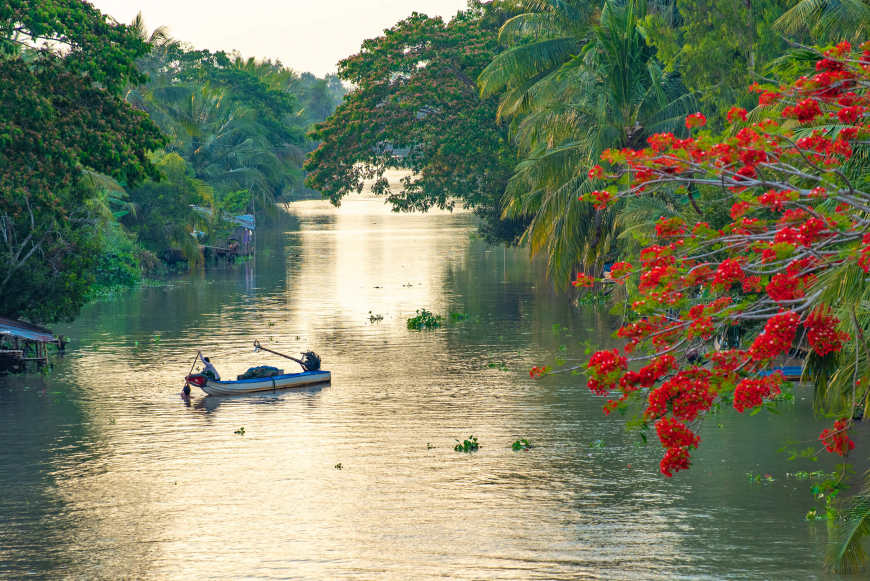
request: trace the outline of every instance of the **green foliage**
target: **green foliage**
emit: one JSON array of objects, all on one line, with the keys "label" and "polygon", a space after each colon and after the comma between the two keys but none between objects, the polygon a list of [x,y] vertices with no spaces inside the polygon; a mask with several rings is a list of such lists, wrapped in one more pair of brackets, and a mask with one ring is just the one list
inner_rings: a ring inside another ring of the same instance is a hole
[{"label": "green foliage", "polygon": [[533,448],[533,446],[530,441],[524,438],[518,438],[512,445],[512,451],[528,451]]},{"label": "green foliage", "polygon": [[459,442],[454,448],[455,451],[468,453],[478,451],[481,446],[478,442],[476,437],[472,436],[469,436],[469,439],[463,440],[461,443],[457,438],[456,441]]},{"label": "green foliage", "polygon": [[838,572],[854,572],[862,569],[868,558],[866,547],[867,542],[870,538],[870,480],[866,480],[860,492],[850,499],[847,503],[844,510],[844,521],[837,524],[833,532],[825,560],[826,564]]},{"label": "green foliage", "polygon": [[[86,172],[99,172],[129,184],[160,175],[146,153],[166,143],[156,126],[144,114],[118,98],[124,84],[143,80],[134,64],[150,48],[125,27],[111,23],[91,5],[78,0],[54,0],[37,3],[12,0],[0,6],[0,110],[0,192],[0,255],[0,315],[43,323],[75,319],[95,279],[99,240],[92,203],[98,192],[85,179]],[[52,41],[56,49],[32,50],[33,42]]]},{"label": "green foliage", "polygon": [[[559,286],[565,287],[582,263],[590,267],[600,264],[605,256],[619,251],[621,226],[615,221],[624,206],[621,202],[598,212],[591,203],[578,201],[579,197],[601,186],[588,174],[606,148],[643,149],[649,136],[659,132],[685,133],[684,116],[696,109],[695,100],[683,86],[679,73],[665,71],[656,57],[656,49],[647,43],[642,21],[648,14],[646,2],[639,0],[624,2],[612,0],[604,2],[597,20],[572,3],[558,4],[567,11],[557,17],[549,3],[529,3],[534,9],[521,16],[549,30],[539,43],[528,39],[534,32],[508,34],[518,53],[538,44],[569,42],[563,30],[571,20],[571,43],[579,43],[580,49],[564,54],[553,49],[551,61],[537,55],[529,65],[510,67],[499,73],[508,90],[502,101],[501,115],[512,117],[517,141],[524,156],[506,190],[506,214],[531,220],[524,238],[533,252],[548,255],[548,275]],[[495,60],[479,80],[485,92],[495,73]],[[506,35],[520,15],[504,24],[502,36]]]},{"label": "green foliage", "polygon": [[[474,80],[498,50],[495,27],[478,4],[448,21],[416,13],[392,27],[382,36],[364,42],[361,52],[339,63],[339,78],[355,86],[329,120],[317,125],[311,137],[322,142],[305,163],[308,186],[319,190],[336,206],[348,193],[362,191],[365,180],[373,180],[372,191],[385,196],[396,211],[424,211],[432,207],[451,208],[458,202],[475,209],[486,225],[479,234],[488,242],[515,242],[524,227],[523,220],[501,220],[503,192],[515,163],[515,149],[508,140],[508,130],[496,124],[497,101],[479,97]],[[415,174],[403,180],[399,190],[391,189],[384,174],[389,168],[407,168]]]},{"label": "green foliage", "polygon": [[711,115],[717,115],[720,125],[727,110],[736,105],[752,110],[757,101],[746,89],[757,78],[752,74],[763,72],[766,65],[787,49],[787,43],[773,28],[774,23],[787,9],[791,3],[786,0],[756,0],[750,3],[743,0],[676,0],[667,10],[645,16],[644,26],[650,41],[658,50],[658,56],[672,70],[679,69],[688,87],[702,94],[702,100]]},{"label": "green foliage", "polygon": [[243,436],[244,434],[245,436],[245,429],[246,428],[242,427],[235,431],[234,430],[234,434]]},{"label": "green foliage", "polygon": [[130,200],[138,209],[137,214],[124,216],[121,221],[131,233],[136,235],[145,248],[162,258],[168,258],[171,249],[179,249],[186,260],[193,263],[202,263],[202,256],[197,239],[190,234],[193,229],[208,229],[209,218],[196,211],[192,206],[212,205],[212,190],[202,182],[194,178],[194,172],[184,160],[176,153],[155,156],[159,168],[166,177],[161,182],[149,181],[130,191]]},{"label": "green foliage", "polygon": [[435,329],[442,326],[443,320],[440,315],[435,315],[425,309],[416,310],[417,316],[407,319],[407,328],[415,330],[428,329]]}]

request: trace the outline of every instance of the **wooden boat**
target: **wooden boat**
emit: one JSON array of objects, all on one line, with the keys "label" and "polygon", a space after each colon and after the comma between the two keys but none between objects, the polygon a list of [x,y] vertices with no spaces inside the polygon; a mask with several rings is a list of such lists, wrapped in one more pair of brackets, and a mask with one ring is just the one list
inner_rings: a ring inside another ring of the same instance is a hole
[{"label": "wooden boat", "polygon": [[329,371],[318,370],[297,373],[278,375],[270,377],[231,381],[217,381],[202,374],[193,374],[186,377],[187,381],[192,385],[198,386],[209,395],[230,395],[295,388],[305,388],[317,384],[331,382],[331,375]]}]

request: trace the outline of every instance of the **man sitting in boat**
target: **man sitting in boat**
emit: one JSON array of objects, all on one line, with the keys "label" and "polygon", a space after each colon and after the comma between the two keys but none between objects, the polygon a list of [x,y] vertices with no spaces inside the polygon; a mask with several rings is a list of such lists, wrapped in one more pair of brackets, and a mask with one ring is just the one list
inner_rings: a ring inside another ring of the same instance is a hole
[{"label": "man sitting in boat", "polygon": [[201,374],[208,376],[212,379],[216,381],[220,381],[220,377],[216,369],[210,362],[208,357],[203,358],[201,352],[199,356],[205,368]]}]

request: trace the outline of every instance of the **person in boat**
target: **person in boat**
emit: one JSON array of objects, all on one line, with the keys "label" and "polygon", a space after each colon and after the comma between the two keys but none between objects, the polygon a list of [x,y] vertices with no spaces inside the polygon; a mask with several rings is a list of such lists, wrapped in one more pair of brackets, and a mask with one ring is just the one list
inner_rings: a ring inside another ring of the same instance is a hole
[{"label": "person in boat", "polygon": [[216,381],[220,381],[220,377],[219,374],[214,366],[210,361],[208,357],[203,357],[201,352],[199,356],[205,368],[202,373],[202,374],[207,376]]}]

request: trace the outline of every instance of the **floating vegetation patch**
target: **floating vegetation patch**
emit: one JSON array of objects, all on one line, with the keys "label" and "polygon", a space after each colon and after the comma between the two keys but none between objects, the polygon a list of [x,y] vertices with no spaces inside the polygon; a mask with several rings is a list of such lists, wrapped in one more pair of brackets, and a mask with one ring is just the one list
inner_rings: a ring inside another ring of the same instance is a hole
[{"label": "floating vegetation patch", "polygon": [[604,445],[603,440],[599,439],[594,441],[589,444],[589,447],[604,447]]},{"label": "floating vegetation patch", "polygon": [[772,482],[776,480],[772,476],[768,475],[764,475],[751,473],[747,473],[747,478],[749,482]]},{"label": "floating vegetation patch", "polygon": [[520,438],[515,441],[512,445],[512,451],[528,451],[533,448],[533,446],[530,441],[524,438]]},{"label": "floating vegetation patch", "polygon": [[343,468],[342,463],[337,463],[334,468],[340,470]]},{"label": "floating vegetation patch", "polygon": [[457,312],[455,313],[450,313],[449,317],[452,322],[479,322],[480,318],[479,316],[473,316],[463,312]]},{"label": "floating vegetation patch", "polygon": [[377,314],[373,314],[373,312],[369,310],[369,321],[372,323],[378,323],[384,319],[383,315]]},{"label": "floating vegetation patch", "polygon": [[456,440],[458,443],[454,448],[455,451],[462,452],[471,452],[478,451],[480,447],[476,437],[470,435],[469,438],[461,442],[457,438]]},{"label": "floating vegetation patch", "polygon": [[439,315],[435,315],[431,312],[425,309],[416,310],[417,316],[407,319],[407,329],[417,330],[428,329],[426,330],[435,329],[441,327],[443,323],[443,318]]},{"label": "floating vegetation patch", "polygon": [[245,429],[244,427],[240,427],[240,429],[235,431],[234,434],[242,436],[246,435],[245,434]]}]

